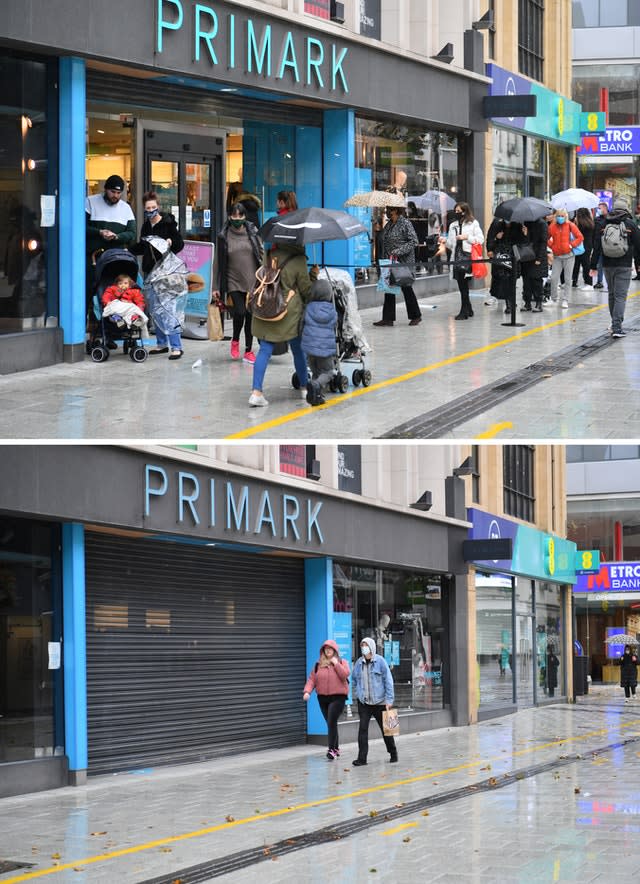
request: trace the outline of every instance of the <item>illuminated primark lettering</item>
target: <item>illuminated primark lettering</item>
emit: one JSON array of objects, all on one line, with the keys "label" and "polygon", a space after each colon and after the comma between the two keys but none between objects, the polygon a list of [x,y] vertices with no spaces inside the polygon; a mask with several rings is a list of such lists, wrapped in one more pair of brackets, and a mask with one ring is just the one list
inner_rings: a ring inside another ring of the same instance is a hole
[{"label": "illuminated primark lettering", "polygon": [[186,25],[191,29],[193,41],[193,59],[196,64],[206,60],[212,67],[235,70],[240,59],[245,72],[277,80],[289,79],[296,84],[349,93],[348,76],[345,68],[349,48],[315,37],[298,35],[287,29],[281,37],[276,38],[271,24],[256,23],[252,18],[243,19],[237,13],[216,11],[216,4],[188,3],[184,0],[156,0],[157,8],[156,53],[162,54],[171,38]]},{"label": "illuminated primark lettering", "polygon": [[206,524],[210,528],[218,528],[237,534],[248,534],[303,543],[318,542],[323,545],[324,539],[319,519],[323,503],[275,488],[259,490],[239,482],[210,478],[204,483],[192,472],[178,471],[172,477],[163,466],[146,464],[144,487],[144,519],[161,518],[160,512],[166,512],[166,508],[159,510],[161,501],[168,497],[175,506],[175,522],[186,529]]}]

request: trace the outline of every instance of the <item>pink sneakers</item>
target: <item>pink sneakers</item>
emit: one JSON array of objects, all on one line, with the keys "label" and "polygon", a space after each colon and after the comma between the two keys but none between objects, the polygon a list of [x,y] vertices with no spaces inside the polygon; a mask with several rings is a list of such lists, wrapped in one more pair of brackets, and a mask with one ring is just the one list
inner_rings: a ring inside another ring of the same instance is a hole
[{"label": "pink sneakers", "polygon": [[236,360],[240,358],[239,341],[232,340],[230,350],[230,354],[232,359]]},{"label": "pink sneakers", "polygon": [[255,354],[249,350],[244,353],[243,362],[250,364],[255,364],[256,358]]}]

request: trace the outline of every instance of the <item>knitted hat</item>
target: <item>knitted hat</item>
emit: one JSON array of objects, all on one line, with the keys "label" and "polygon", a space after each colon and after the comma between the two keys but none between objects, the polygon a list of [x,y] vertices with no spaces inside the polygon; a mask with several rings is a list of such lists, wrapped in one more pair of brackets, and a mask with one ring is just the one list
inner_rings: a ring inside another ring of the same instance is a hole
[{"label": "knitted hat", "polygon": [[119,176],[114,174],[108,177],[105,182],[104,189],[107,190],[112,190],[119,189],[124,192],[125,187],[125,183],[123,179]]},{"label": "knitted hat", "polygon": [[333,293],[330,281],[329,280],[320,278],[314,281],[311,288],[311,300],[316,301],[324,301],[331,302],[333,298]]},{"label": "knitted hat", "polygon": [[626,198],[622,197],[617,197],[613,202],[613,210],[625,211],[629,212],[629,204]]}]

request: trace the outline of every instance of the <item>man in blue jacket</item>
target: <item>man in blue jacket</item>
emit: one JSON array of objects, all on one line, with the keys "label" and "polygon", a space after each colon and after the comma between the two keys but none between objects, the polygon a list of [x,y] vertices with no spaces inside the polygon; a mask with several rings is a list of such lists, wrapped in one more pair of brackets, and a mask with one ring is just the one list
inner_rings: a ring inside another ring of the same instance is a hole
[{"label": "man in blue jacket", "polygon": [[382,717],[384,709],[390,710],[394,700],[394,687],[391,672],[385,659],[376,653],[375,640],[367,637],[360,642],[361,655],[355,663],[352,674],[353,684],[357,698],[359,719],[358,746],[358,757],[352,762],[354,766],[367,765],[369,721],[374,717],[383,733],[384,741],[392,763],[398,761],[398,755],[394,737],[384,735]]}]

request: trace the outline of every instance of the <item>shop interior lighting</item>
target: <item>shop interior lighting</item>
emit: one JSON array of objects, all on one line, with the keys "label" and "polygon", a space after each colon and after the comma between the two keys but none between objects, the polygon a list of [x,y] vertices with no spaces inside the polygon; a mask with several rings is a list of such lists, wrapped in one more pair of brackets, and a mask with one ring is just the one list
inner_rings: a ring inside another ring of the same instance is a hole
[{"label": "shop interior lighting", "polygon": [[32,121],[27,115],[21,115],[21,128],[22,136],[25,137],[29,129],[32,128]]}]

